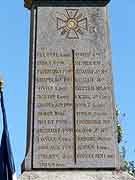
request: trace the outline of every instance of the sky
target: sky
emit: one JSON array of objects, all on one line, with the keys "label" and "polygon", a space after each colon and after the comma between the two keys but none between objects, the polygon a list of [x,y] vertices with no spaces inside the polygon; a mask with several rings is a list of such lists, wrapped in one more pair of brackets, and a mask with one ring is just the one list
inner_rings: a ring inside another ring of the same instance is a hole
[{"label": "sky", "polygon": [[[24,9],[23,0],[17,0],[15,1],[1,1],[0,12],[0,76],[4,79],[5,83],[4,93],[5,95],[5,104],[7,113],[8,121],[8,125],[15,162],[17,173],[19,176],[21,164],[25,156],[26,138],[27,110],[28,75],[29,46],[29,37],[30,15],[29,11],[25,8]],[[126,148],[127,152],[126,159],[135,161],[135,139],[134,141],[135,133],[135,119],[134,115],[135,109],[134,105],[135,99],[135,0],[111,0],[109,6],[110,28],[110,34],[112,50],[113,75],[114,81],[115,97],[115,101],[119,108],[121,112],[127,115],[121,119],[121,123],[124,131],[124,137],[123,142]],[[0,114],[0,138],[2,131],[2,118]]]}]

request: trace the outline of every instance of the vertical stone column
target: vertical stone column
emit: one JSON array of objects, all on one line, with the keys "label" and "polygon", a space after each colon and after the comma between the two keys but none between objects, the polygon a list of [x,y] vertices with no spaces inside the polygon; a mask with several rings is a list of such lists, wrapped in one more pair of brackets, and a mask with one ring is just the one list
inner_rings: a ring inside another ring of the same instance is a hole
[{"label": "vertical stone column", "polygon": [[72,168],[116,169],[119,165],[117,135],[113,87],[111,50],[109,36],[107,7],[48,7],[40,6],[32,9],[31,22],[30,58],[29,85],[28,118],[27,147],[26,156],[23,165],[23,170],[67,169]]}]

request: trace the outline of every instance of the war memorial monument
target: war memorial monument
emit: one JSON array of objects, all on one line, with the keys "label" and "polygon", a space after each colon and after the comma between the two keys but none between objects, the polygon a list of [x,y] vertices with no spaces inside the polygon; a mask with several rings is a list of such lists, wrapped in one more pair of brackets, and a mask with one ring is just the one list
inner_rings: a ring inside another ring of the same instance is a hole
[{"label": "war memorial monument", "polygon": [[28,107],[27,140],[27,145],[25,158],[22,164],[22,174],[20,177],[21,180],[96,180],[107,180],[118,179],[123,180],[130,179],[134,179],[126,173],[116,173],[120,166],[120,161],[117,138],[117,130],[115,112],[115,108],[112,73],[112,64],[111,49],[109,37],[109,27],[107,9],[108,0],[25,0],[25,7],[29,9],[31,14],[30,39],[29,76]]}]

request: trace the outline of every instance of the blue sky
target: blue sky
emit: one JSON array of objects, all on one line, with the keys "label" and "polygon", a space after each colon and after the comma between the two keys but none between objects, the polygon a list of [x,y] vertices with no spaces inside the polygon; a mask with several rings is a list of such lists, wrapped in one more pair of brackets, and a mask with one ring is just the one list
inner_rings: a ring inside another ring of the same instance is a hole
[{"label": "blue sky", "polygon": [[[29,46],[29,11],[23,7],[23,0],[19,0],[17,1],[2,1],[0,8],[0,72],[5,82],[5,103],[7,111],[8,123],[10,134],[15,160],[17,172],[19,175],[20,171],[20,167],[25,155],[26,135],[27,111],[28,68]],[[134,116],[135,108],[134,110],[135,94],[135,0],[112,0],[109,6],[110,26],[113,63],[113,71],[115,90],[115,95],[116,103],[119,107],[122,112],[126,113],[126,117],[122,121],[122,125],[124,129],[124,140],[128,142],[126,144],[127,150],[127,159],[131,160],[135,160],[135,139],[134,141],[135,133],[135,120]],[[0,123],[0,136],[2,128],[0,121]]]}]

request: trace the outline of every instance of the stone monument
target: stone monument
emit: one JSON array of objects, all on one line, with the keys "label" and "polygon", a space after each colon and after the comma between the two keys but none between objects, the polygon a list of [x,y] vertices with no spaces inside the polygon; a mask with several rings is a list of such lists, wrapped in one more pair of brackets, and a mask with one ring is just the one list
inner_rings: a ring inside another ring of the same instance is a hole
[{"label": "stone monument", "polygon": [[[25,6],[30,9],[31,15],[30,44],[29,79],[28,112],[27,145],[26,155],[22,167],[22,172],[21,179],[36,179],[40,180],[47,179],[91,179],[113,179],[114,175],[116,178],[115,170],[120,168],[117,138],[117,133],[113,87],[112,72],[112,65],[111,50],[109,38],[107,7],[109,0],[25,0]],[[122,174],[120,179],[127,176]],[[100,172],[96,173],[97,169]]]}]

